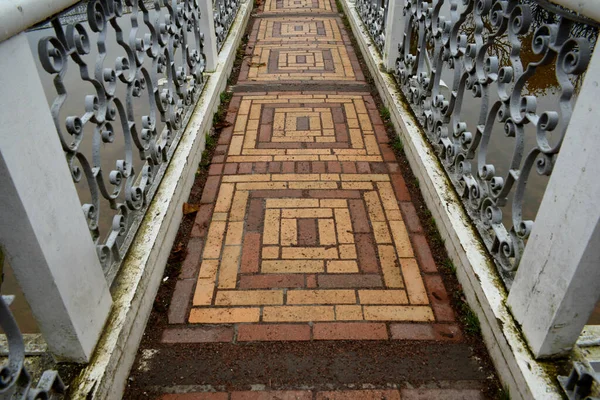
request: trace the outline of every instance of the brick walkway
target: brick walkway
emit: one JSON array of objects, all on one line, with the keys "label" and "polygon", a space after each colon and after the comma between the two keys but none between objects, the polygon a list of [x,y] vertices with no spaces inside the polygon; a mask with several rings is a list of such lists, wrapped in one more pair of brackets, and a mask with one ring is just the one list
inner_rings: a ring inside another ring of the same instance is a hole
[{"label": "brick walkway", "polygon": [[[464,340],[426,240],[375,103],[334,3],[327,0],[267,0],[262,11],[254,21],[247,49],[251,56],[244,62],[226,118],[231,125],[222,131],[211,165],[182,270],[168,312],[169,326],[163,331],[161,342],[169,344],[223,342],[232,343],[278,341],[371,340],[379,341],[412,340],[458,344]],[[308,391],[259,393],[234,392],[230,399],[278,398],[283,399],[401,399],[481,399],[478,389],[437,391],[385,390],[346,392]],[[228,399],[228,393],[168,395],[163,399]]]}]

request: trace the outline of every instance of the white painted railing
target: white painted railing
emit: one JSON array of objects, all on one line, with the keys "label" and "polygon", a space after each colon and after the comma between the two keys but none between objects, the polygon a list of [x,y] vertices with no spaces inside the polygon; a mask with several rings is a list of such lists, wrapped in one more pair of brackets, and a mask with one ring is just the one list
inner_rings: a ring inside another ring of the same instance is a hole
[{"label": "white painted railing", "polygon": [[[212,0],[173,0],[156,2],[120,0],[91,0],[78,5],[87,13],[87,21],[61,21],[61,12],[79,3],[72,0],[48,1],[8,1],[0,2],[0,172],[0,245],[16,276],[51,352],[59,360],[86,362],[90,360],[111,309],[112,299],[110,285],[156,191],[204,87],[204,73],[214,71],[219,63]],[[53,27],[42,32],[45,36],[31,46],[25,30],[42,22]],[[226,22],[230,26],[238,9],[232,9]],[[108,213],[111,218],[102,220],[99,213]],[[75,103],[70,108],[64,106],[69,100]],[[9,371],[17,377],[21,369]],[[17,380],[8,382],[11,391]]]},{"label": "white painted railing", "polygon": [[[591,0],[464,0],[389,0],[384,6],[387,14],[383,32],[378,31],[381,22],[366,4],[373,4],[368,0],[356,0],[355,7],[382,58],[384,66],[392,72],[452,183],[463,200],[464,207],[484,241],[509,292],[508,303],[534,354],[540,358],[562,355],[571,349],[600,297],[600,214],[597,200],[600,186],[597,158],[600,148],[597,95],[600,78],[600,57],[597,42],[600,17],[599,2]],[[499,138],[509,141],[505,148]]]}]

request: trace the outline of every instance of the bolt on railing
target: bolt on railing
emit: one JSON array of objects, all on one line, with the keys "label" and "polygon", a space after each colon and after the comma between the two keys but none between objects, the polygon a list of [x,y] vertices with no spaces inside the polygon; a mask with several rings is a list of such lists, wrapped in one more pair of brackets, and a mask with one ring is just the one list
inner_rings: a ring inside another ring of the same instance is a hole
[{"label": "bolt on railing", "polygon": [[[579,87],[597,37],[597,24],[556,6],[533,0],[406,0],[403,12],[404,35],[400,43],[395,72],[397,80],[463,202],[468,213],[494,258],[507,285],[511,284],[530,235],[541,196],[532,202],[528,197],[529,181],[539,176],[550,176],[571,118]],[[511,143],[500,149],[498,144],[502,136]],[[535,188],[543,193],[543,183]]]}]

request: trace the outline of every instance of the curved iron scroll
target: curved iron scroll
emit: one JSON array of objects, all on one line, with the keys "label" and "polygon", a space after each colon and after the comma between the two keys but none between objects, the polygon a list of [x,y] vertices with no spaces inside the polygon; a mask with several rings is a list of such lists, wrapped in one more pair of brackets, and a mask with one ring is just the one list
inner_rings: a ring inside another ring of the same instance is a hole
[{"label": "curved iron scroll", "polygon": [[[199,28],[200,10],[197,0],[155,0],[149,5],[147,0],[89,0],[86,6],[89,30],[93,31],[97,54],[95,61],[89,62],[92,40],[85,25],[74,21],[62,26],[60,16],[52,20],[55,36],[43,37],[38,44],[39,59],[45,71],[54,76],[54,85],[57,94],[51,108],[53,118],[74,182],[85,181],[78,188],[89,187],[89,199],[82,207],[102,265],[110,283],[164,172],[204,84],[205,57],[203,50],[203,35]],[[61,111],[68,95],[80,98],[85,112],[81,115],[62,115]],[[112,223],[108,231],[101,231],[99,224],[100,202],[107,202],[113,212]],[[82,94],[80,89],[70,91],[66,74],[69,67],[76,69],[88,92]],[[121,154],[110,171],[103,169],[103,154],[109,148]],[[109,34],[116,37],[116,45],[121,56],[108,58]],[[91,151],[84,148],[82,144],[86,128],[91,136]],[[136,108],[145,102],[150,111],[145,115],[137,115]],[[122,134],[123,148],[115,147],[115,137]],[[143,165],[139,171],[134,170],[134,156]],[[159,119],[165,128],[159,132]]]},{"label": "curved iron scroll", "polygon": [[230,29],[237,15],[240,5],[240,0],[216,0],[214,7],[214,17],[215,31],[217,42],[217,49],[220,51],[226,39]]},{"label": "curved iron scroll", "polygon": [[35,389],[31,387],[32,380],[24,365],[25,355],[25,346],[23,337],[11,312],[9,306],[14,299],[14,296],[0,296],[0,325],[6,335],[9,348],[9,356],[8,363],[4,365],[0,368],[0,399],[17,399],[21,400],[32,399],[55,399],[60,398],[65,391],[65,387],[57,372],[52,370],[44,371]]},{"label": "curved iron scroll", "polygon": [[[587,28],[575,23],[568,13],[556,14],[529,0],[407,0],[404,8],[405,30],[399,49],[395,72],[398,81],[457,190],[462,196],[466,208],[495,259],[506,283],[510,285],[535,221],[522,218],[526,185],[533,171],[541,175],[550,175],[572,114],[577,84],[590,59],[592,42],[596,37]],[[559,94],[555,109],[539,111],[536,96],[525,90],[536,71],[553,63]],[[497,165],[488,160],[494,124],[501,124],[505,135],[513,140],[512,158],[506,174],[497,173]],[[468,92],[477,100],[480,110],[476,126],[468,126],[464,118],[465,99]],[[535,145],[526,149],[525,130],[526,125],[535,127]],[[512,195],[512,226],[508,227],[503,223],[503,213]],[[491,48],[500,42],[504,47],[505,57],[500,58]],[[535,56],[532,62],[523,60],[525,44]],[[443,80],[450,77],[449,92]]]},{"label": "curved iron scroll", "polygon": [[365,0],[356,0],[356,9],[359,15],[366,27],[375,45],[380,53],[382,55],[385,42],[385,25],[387,2],[390,0],[385,0],[385,3],[380,4],[379,1]]}]

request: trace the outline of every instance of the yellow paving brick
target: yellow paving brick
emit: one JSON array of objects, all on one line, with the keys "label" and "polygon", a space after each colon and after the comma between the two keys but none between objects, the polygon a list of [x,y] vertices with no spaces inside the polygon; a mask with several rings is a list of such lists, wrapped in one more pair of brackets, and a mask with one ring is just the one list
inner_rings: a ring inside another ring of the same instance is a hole
[{"label": "yellow paving brick", "polygon": [[242,100],[238,109],[238,115],[245,115],[249,114],[252,102],[253,101],[245,99],[243,100]]},{"label": "yellow paving brick", "polygon": [[323,181],[340,181],[340,175],[338,174],[320,174],[320,180]]},{"label": "yellow paving brick", "polygon": [[244,132],[246,127],[247,119],[247,115],[238,115],[236,120],[234,128],[234,132]]},{"label": "yellow paving brick", "polygon": [[228,152],[229,156],[238,155],[240,155],[242,150],[243,138],[244,140],[243,136],[233,136],[230,143],[229,150]]},{"label": "yellow paving brick", "polygon": [[406,292],[403,290],[359,290],[358,292],[360,304],[385,304],[389,305],[400,304],[408,304],[408,300]]},{"label": "yellow paving brick", "polygon": [[281,199],[266,199],[266,208],[319,208],[319,199],[291,199],[283,198]]},{"label": "yellow paving brick", "polygon": [[249,307],[247,308],[192,308],[189,319],[190,323],[220,324],[235,323],[243,323],[258,322],[260,318],[260,308],[256,307]]},{"label": "yellow paving brick", "polygon": [[225,243],[227,245],[242,245],[242,239],[245,221],[239,221],[237,222],[229,222],[228,224]]},{"label": "yellow paving brick", "polygon": [[354,290],[288,290],[286,304],[356,304],[356,295]]},{"label": "yellow paving brick", "polygon": [[386,209],[385,212],[387,219],[391,221],[403,221],[402,216],[399,210],[392,210]]},{"label": "yellow paving brick", "polygon": [[263,230],[263,244],[267,245],[270,244],[275,245],[280,243],[280,209],[266,209]]},{"label": "yellow paving brick", "polygon": [[367,150],[367,154],[372,155],[376,155],[380,154],[379,148],[375,137],[373,136],[364,136],[364,140],[366,149]]},{"label": "yellow paving brick", "polygon": [[335,137],[329,137],[325,136],[323,137],[316,137],[315,140],[316,142],[327,143],[333,143],[337,141]]},{"label": "yellow paving brick", "polygon": [[399,210],[397,200],[393,189],[390,182],[377,182],[377,184],[382,203],[386,210]]},{"label": "yellow paving brick", "polygon": [[207,239],[203,255],[203,259],[214,259],[219,258],[221,251],[221,247],[223,240],[223,238],[227,223],[223,221],[212,221],[209,228]]},{"label": "yellow paving brick", "polygon": [[347,244],[343,245],[339,245],[340,258],[343,259],[355,259],[357,258],[356,247],[354,244]]},{"label": "yellow paving brick", "polygon": [[337,189],[337,182],[323,182],[289,182],[289,188],[292,189]]},{"label": "yellow paving brick", "polygon": [[270,156],[228,156],[227,161],[228,162],[267,162],[272,161],[272,157]]},{"label": "yellow paving brick", "polygon": [[373,186],[371,182],[342,182],[342,189],[349,190],[373,190]]},{"label": "yellow paving brick", "polygon": [[235,186],[234,184],[226,183],[222,183],[219,190],[219,194],[216,201],[214,212],[228,212],[230,208],[233,197],[233,194]]},{"label": "yellow paving brick", "polygon": [[[314,181],[319,180],[319,174],[272,174],[272,181]],[[309,200],[307,199],[297,199],[300,200]]]},{"label": "yellow paving brick", "polygon": [[429,304],[428,297],[418,265],[414,258],[404,258],[399,261],[405,281],[406,290],[411,304]]},{"label": "yellow paving brick", "polygon": [[313,273],[324,272],[324,261],[320,260],[263,260],[261,264],[261,273]]},{"label": "yellow paving brick", "polygon": [[249,290],[247,291],[218,291],[215,300],[215,305],[222,306],[265,305],[274,305],[283,304],[283,290]]},{"label": "yellow paving brick", "polygon": [[248,191],[237,190],[235,193],[232,204],[231,211],[229,217],[229,221],[243,221],[246,213],[247,201],[248,201],[249,193]]},{"label": "yellow paving brick", "polygon": [[404,286],[403,280],[400,272],[400,268],[397,261],[396,253],[393,246],[387,245],[379,245],[378,248],[379,257],[384,279],[385,285],[390,288],[403,288]]},{"label": "yellow paving brick", "polygon": [[354,243],[354,238],[350,216],[348,209],[334,209],[335,213],[336,227],[338,238],[339,243]]},{"label": "yellow paving brick", "polygon": [[365,320],[390,321],[404,321],[427,322],[433,321],[434,319],[433,313],[430,307],[424,306],[363,306],[364,316]]},{"label": "yellow paving brick", "polygon": [[224,213],[213,213],[212,217],[212,221],[227,221],[227,219],[228,213],[222,212]]},{"label": "yellow paving brick", "polygon": [[359,149],[365,148],[364,147],[363,137],[361,132],[360,129],[349,129],[350,140],[352,145],[352,148]]},{"label": "yellow paving brick", "polygon": [[363,320],[362,306],[358,305],[335,305],[335,314],[336,320],[343,321],[356,321]]},{"label": "yellow paving brick", "polygon": [[260,105],[256,104],[251,107],[250,115],[249,116],[250,120],[256,120],[260,119],[261,109]]},{"label": "yellow paving brick", "polygon": [[229,175],[223,176],[223,182],[233,183],[244,182],[263,182],[271,180],[271,174],[254,174],[252,175]]},{"label": "yellow paving brick", "polygon": [[315,247],[282,247],[282,259],[336,259],[339,257],[337,248]]},{"label": "yellow paving brick", "polygon": [[328,260],[326,266],[327,273],[358,273],[359,271],[356,261],[352,260]]},{"label": "yellow paving brick", "polygon": [[235,288],[237,279],[238,268],[241,251],[241,246],[225,246],[219,269],[218,288]]},{"label": "yellow paving brick", "polygon": [[198,280],[193,297],[192,301],[194,306],[209,306],[211,305],[214,292],[215,289],[214,280]]},{"label": "yellow paving brick", "polygon": [[365,192],[363,196],[368,210],[371,222],[382,222],[386,221],[385,215],[378,195],[374,190],[369,192]]},{"label": "yellow paving brick", "polygon": [[321,245],[333,245],[337,244],[335,229],[335,227],[333,219],[318,219],[319,241]]},{"label": "yellow paving brick", "polygon": [[286,246],[297,245],[297,219],[281,219],[281,245]]},{"label": "yellow paving brick", "polygon": [[[288,149],[286,153],[289,155],[326,155],[331,154],[331,150],[329,149]],[[318,133],[313,136],[320,136],[320,132],[316,132]]]},{"label": "yellow paving brick", "polygon": [[376,222],[372,221],[373,231],[375,238],[377,244],[385,244],[392,243],[392,239],[390,235],[388,227],[386,222]]},{"label": "yellow paving brick", "polygon": [[333,215],[332,210],[328,208],[300,208],[298,209],[282,209],[282,218],[331,218]]},{"label": "yellow paving brick", "polygon": [[266,247],[262,247],[262,258],[265,259],[275,259],[279,258],[279,247],[275,246],[264,246]]},{"label": "yellow paving brick", "polygon": [[381,162],[382,160],[381,156],[364,156],[358,155],[352,156],[354,155],[341,155],[337,156],[338,161],[354,161],[375,162]]},{"label": "yellow paving brick", "polygon": [[371,181],[375,182],[384,181],[389,181],[390,179],[389,175],[385,174],[341,174],[341,181]]},{"label": "yellow paving brick", "polygon": [[327,208],[347,208],[348,206],[347,201],[344,199],[321,199],[320,202],[320,207]]},{"label": "yellow paving brick", "polygon": [[219,260],[203,260],[201,264],[198,279],[212,280],[213,284],[215,280],[219,264]]},{"label": "yellow paving brick", "polygon": [[333,306],[281,306],[279,307],[267,306],[263,308],[263,316],[262,320],[265,322],[299,322],[322,321],[333,321],[335,317]]},{"label": "yellow paving brick", "polygon": [[390,227],[394,241],[395,246],[397,251],[400,258],[410,258],[414,257],[413,250],[410,241],[408,233],[403,221],[389,221]]},{"label": "yellow paving brick", "polygon": [[287,182],[250,182],[248,183],[240,183],[236,186],[241,190],[266,190],[287,189]]},{"label": "yellow paving brick", "polygon": [[286,155],[284,156],[274,156],[274,161],[318,161],[320,156],[316,155]]}]

